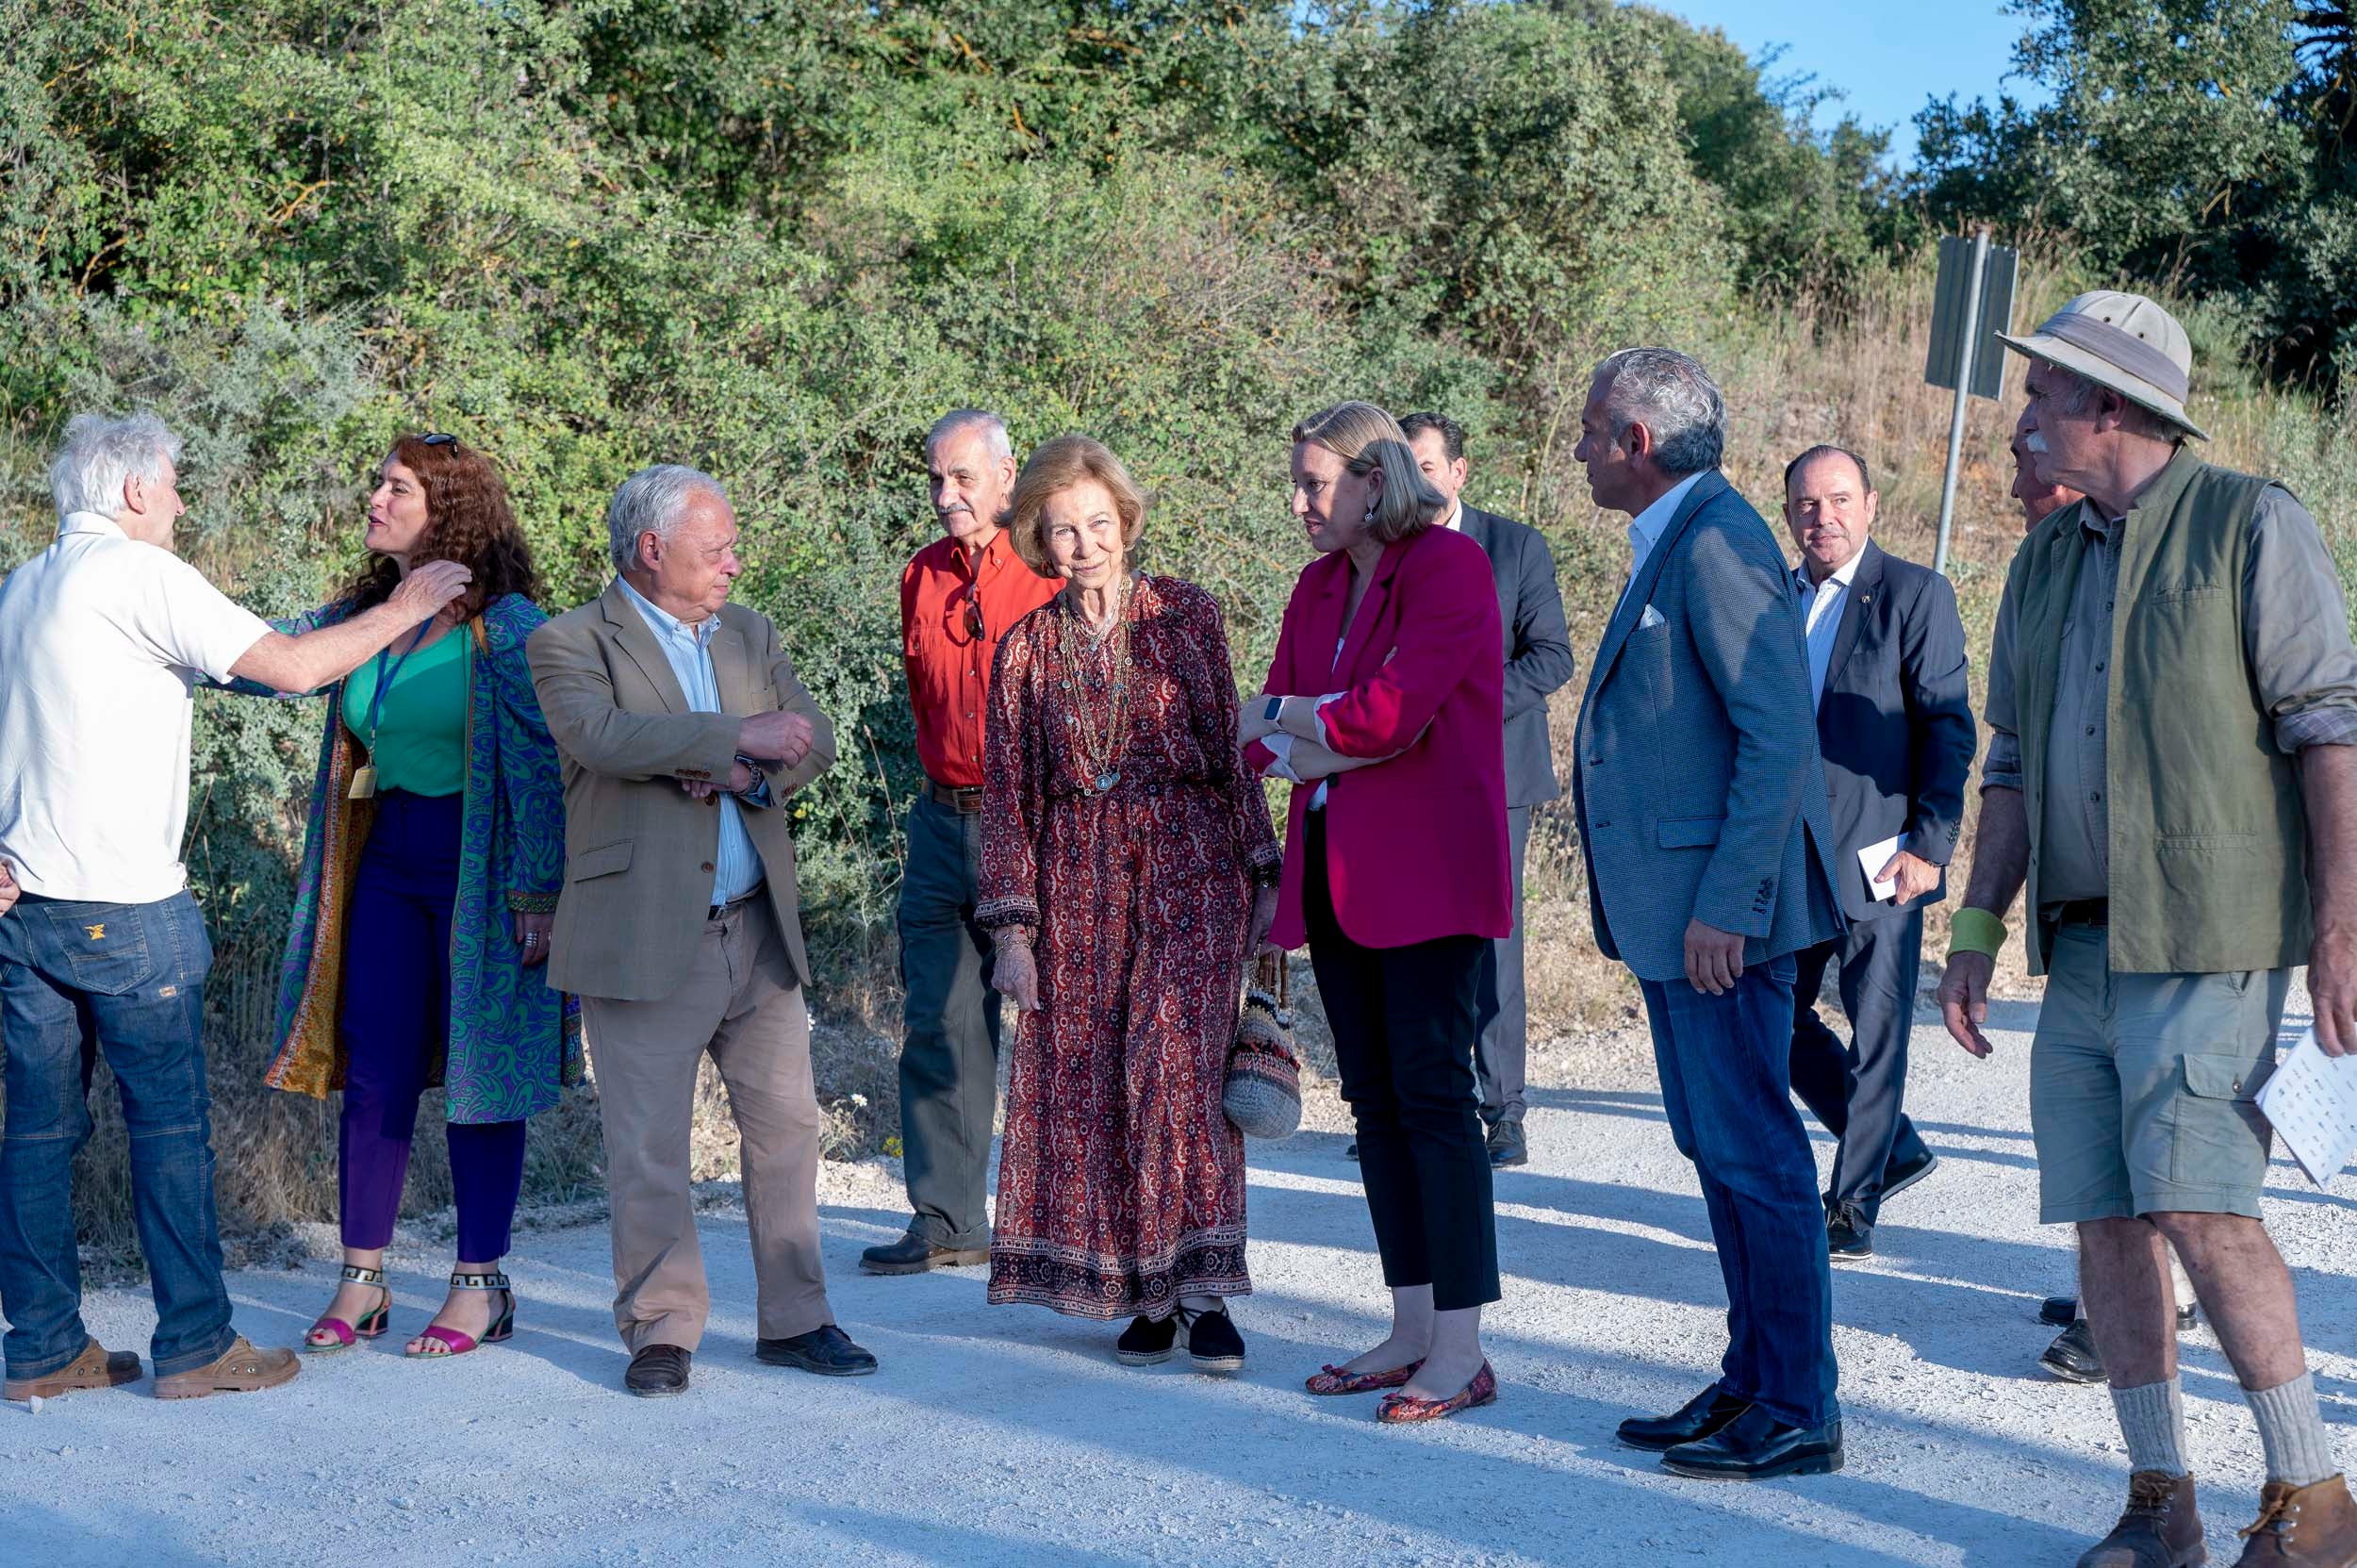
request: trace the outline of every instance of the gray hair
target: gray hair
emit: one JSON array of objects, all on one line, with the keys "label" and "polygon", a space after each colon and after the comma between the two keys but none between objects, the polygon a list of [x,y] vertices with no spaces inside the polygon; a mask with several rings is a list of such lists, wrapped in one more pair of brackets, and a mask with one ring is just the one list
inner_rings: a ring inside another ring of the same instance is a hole
[{"label": "gray hair", "polygon": [[1654,437],[1654,460],[1664,475],[1678,478],[1721,467],[1724,448],[1726,415],[1722,393],[1698,361],[1684,353],[1657,347],[1637,347],[1612,354],[1597,366],[1593,379],[1609,383],[1605,393],[1612,440],[1618,441],[1633,423],[1643,422]]},{"label": "gray hair", "polygon": [[143,411],[119,417],[85,413],[70,421],[49,470],[53,498],[60,518],[74,512],[91,512],[112,518],[124,507],[125,482],[135,476],[149,482],[161,482],[167,467],[177,463],[183,443],[155,414]]},{"label": "gray hair", "polygon": [[2173,442],[2182,439],[2185,432],[2177,422],[2111,388],[2106,388],[2085,374],[2049,359],[2039,359],[2053,388],[2049,395],[2055,412],[2069,417],[2086,416],[2094,408],[2100,389],[2114,390],[2123,401],[2121,429],[2128,434],[2157,440]]},{"label": "gray hair", "polygon": [[681,465],[660,464],[643,468],[626,478],[614,494],[607,511],[610,556],[618,572],[638,569],[637,541],[641,535],[651,532],[667,541],[677,529],[694,495],[706,491],[726,502],[728,493],[719,482],[701,470]]},{"label": "gray hair", "polygon": [[1011,440],[1003,419],[996,412],[976,408],[960,408],[944,415],[931,427],[923,445],[924,454],[930,461],[939,443],[950,437],[969,429],[979,429],[983,436],[988,454],[993,460],[1005,460],[1014,456]]}]

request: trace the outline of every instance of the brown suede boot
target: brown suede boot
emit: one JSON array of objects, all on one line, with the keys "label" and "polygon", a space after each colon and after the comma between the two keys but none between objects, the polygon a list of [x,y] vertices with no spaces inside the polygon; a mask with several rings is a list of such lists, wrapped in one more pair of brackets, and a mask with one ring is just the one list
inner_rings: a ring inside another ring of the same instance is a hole
[{"label": "brown suede boot", "polygon": [[2131,1475],[2128,1505],[2111,1533],[2079,1559],[2077,1568],[2194,1568],[2208,1561],[2202,1528],[2196,1507],[2193,1477],[2140,1470]]},{"label": "brown suede boot", "polygon": [[2263,1490],[2258,1521],[2240,1532],[2247,1542],[2236,1568],[2357,1568],[2357,1501],[2353,1501],[2344,1476],[2338,1475],[2299,1489],[2278,1481],[2267,1481]]},{"label": "brown suede boot", "polygon": [[5,1379],[5,1399],[21,1402],[34,1397],[52,1398],[67,1393],[125,1385],[138,1380],[141,1375],[141,1359],[134,1352],[108,1352],[92,1337],[74,1361],[50,1374],[36,1378]]},{"label": "brown suede boot", "polygon": [[188,1371],[157,1378],[155,1392],[157,1399],[200,1397],[221,1393],[259,1391],[290,1382],[300,1372],[299,1359],[293,1351],[282,1348],[258,1350],[239,1335],[227,1351],[214,1362]]}]

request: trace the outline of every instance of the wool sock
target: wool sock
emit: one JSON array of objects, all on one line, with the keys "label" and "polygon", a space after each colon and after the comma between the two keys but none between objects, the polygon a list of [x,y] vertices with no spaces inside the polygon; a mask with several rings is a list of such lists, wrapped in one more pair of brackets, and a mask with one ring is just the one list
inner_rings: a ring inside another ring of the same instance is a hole
[{"label": "wool sock", "polygon": [[2174,1477],[2188,1474],[2182,1454],[2184,1427],[2181,1384],[2176,1377],[2163,1381],[2128,1388],[2114,1386],[2110,1392],[2128,1450],[2132,1471],[2159,1471]]},{"label": "wool sock", "polygon": [[2337,1473],[2310,1373],[2300,1377],[2269,1389],[2245,1391],[2261,1436],[2267,1478],[2303,1488]]}]

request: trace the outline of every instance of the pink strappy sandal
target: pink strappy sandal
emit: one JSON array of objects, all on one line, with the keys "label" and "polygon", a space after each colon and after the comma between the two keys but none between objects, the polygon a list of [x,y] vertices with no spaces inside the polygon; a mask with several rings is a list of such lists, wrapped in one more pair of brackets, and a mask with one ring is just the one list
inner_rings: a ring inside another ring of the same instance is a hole
[{"label": "pink strappy sandal", "polygon": [[430,1324],[417,1338],[444,1346],[439,1350],[410,1348],[405,1353],[409,1359],[443,1360],[470,1353],[482,1345],[504,1342],[512,1337],[516,1304],[510,1279],[503,1272],[497,1270],[481,1273],[453,1272],[450,1277],[451,1288],[501,1293],[505,1298],[503,1309],[479,1341],[462,1331]]},{"label": "pink strappy sandal", "polygon": [[387,1330],[391,1294],[382,1270],[345,1263],[341,1270],[341,1280],[374,1287],[382,1293],[380,1304],[352,1324],[325,1314],[317,1320],[305,1335],[303,1348],[311,1355],[332,1354],[354,1348],[358,1340],[381,1338]]}]

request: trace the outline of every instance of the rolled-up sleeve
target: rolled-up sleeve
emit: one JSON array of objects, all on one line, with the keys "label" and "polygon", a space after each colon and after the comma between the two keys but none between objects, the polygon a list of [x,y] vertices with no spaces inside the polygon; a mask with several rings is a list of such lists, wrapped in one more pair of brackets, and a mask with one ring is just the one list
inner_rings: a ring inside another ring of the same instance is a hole
[{"label": "rolled-up sleeve", "polygon": [[2017,725],[2014,675],[2017,614],[2010,582],[2001,601],[1992,636],[1984,716],[1990,740],[1983,761],[1981,789],[2004,788],[2019,791],[2024,788],[2022,754]]},{"label": "rolled-up sleeve", "polygon": [[2243,581],[2246,655],[2255,687],[2272,721],[2277,747],[2288,754],[2315,745],[2357,745],[2357,646],[2352,646],[2347,606],[2333,562],[2314,518],[2299,501],[2281,487],[2269,487],[2259,503]]}]

